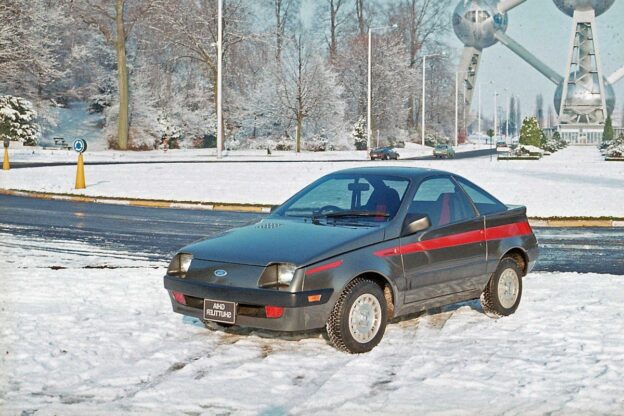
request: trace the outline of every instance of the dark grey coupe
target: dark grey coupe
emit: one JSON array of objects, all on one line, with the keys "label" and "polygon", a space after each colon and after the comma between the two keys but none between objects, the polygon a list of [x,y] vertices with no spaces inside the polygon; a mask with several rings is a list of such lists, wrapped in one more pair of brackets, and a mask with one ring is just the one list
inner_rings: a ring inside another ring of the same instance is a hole
[{"label": "dark grey coupe", "polygon": [[216,237],[200,241],[183,248],[170,263],[163,283],[169,292],[174,311],[221,325],[237,325],[285,331],[298,331],[325,327],[330,341],[338,349],[353,353],[368,352],[380,342],[388,321],[407,314],[451,303],[480,298],[485,312],[498,315],[511,315],[518,307],[522,292],[522,277],[532,269],[538,256],[538,243],[527,220],[525,207],[505,205],[484,190],[464,178],[444,171],[399,167],[376,167],[344,170],[322,177],[295,195],[258,223],[226,232]]}]

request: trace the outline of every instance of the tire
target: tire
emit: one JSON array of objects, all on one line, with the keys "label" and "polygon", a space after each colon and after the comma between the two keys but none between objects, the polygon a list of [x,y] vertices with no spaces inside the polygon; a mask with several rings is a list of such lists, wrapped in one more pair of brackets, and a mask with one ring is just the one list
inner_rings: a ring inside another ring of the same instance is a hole
[{"label": "tire", "polygon": [[[365,353],[373,349],[380,341],[384,334],[387,322],[387,305],[383,291],[377,283],[364,278],[356,278],[347,285],[334,306],[327,322],[326,328],[330,343],[338,350],[353,354]],[[360,315],[358,320],[358,311],[363,312],[364,316]]]},{"label": "tire", "polygon": [[522,294],[522,272],[517,263],[511,258],[507,257],[502,259],[483,292],[481,296],[481,303],[485,313],[496,316],[507,316],[512,314],[518,309]]}]

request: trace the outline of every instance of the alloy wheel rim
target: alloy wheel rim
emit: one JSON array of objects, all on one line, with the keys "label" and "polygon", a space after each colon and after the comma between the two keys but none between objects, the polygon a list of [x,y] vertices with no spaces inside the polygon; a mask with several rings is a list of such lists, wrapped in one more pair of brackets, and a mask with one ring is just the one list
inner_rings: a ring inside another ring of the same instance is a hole
[{"label": "alloy wheel rim", "polygon": [[381,326],[382,313],[381,312],[381,306],[377,298],[370,294],[363,294],[357,298],[351,307],[349,314],[349,330],[354,339],[358,342],[363,344],[371,341],[377,334]]},{"label": "alloy wheel rim", "polygon": [[498,297],[501,305],[506,309],[512,308],[515,303],[518,297],[519,291],[519,278],[515,270],[511,269],[504,270],[499,279],[498,288]]}]

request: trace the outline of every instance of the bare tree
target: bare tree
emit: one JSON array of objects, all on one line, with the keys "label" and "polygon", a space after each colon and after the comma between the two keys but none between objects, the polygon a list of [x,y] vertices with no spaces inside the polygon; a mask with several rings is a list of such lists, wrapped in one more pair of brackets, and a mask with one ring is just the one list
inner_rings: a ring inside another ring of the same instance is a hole
[{"label": "bare tree", "polygon": [[299,6],[299,0],[273,0],[274,5],[275,23],[275,52],[276,60],[280,63],[287,24],[288,25],[291,21],[294,14]]},{"label": "bare tree", "polygon": [[[408,49],[408,68],[415,69],[419,67],[420,62],[417,58],[426,43],[432,38],[441,34],[448,30],[448,24],[447,11],[449,4],[449,0],[402,0],[397,7],[389,9],[389,20],[399,25],[400,30],[403,34],[404,41]],[[407,119],[408,127],[415,127],[417,123],[420,104],[417,104],[417,91],[413,91],[408,99],[408,114]]]},{"label": "bare tree", "polygon": [[339,28],[346,20],[346,16],[340,16],[340,9],[343,4],[343,0],[327,0],[328,5],[329,9],[329,25],[330,29],[329,50],[329,59],[330,63],[335,63],[338,55],[338,32]]},{"label": "bare tree", "polygon": [[[217,52],[216,48],[217,36],[217,23],[216,2],[208,0],[178,0],[174,1],[164,0],[153,1],[154,7],[154,13],[152,29],[161,34],[162,43],[160,47],[164,51],[176,51],[171,59],[175,61],[187,60],[201,63],[212,83],[214,108],[217,108]],[[246,33],[248,15],[247,10],[240,0],[228,2],[224,8],[223,25],[224,36],[223,43],[224,69],[228,64],[228,52],[239,43],[254,38]]]},{"label": "bare tree", "polygon": [[[293,47],[289,49],[289,53],[280,68],[278,90],[278,96],[282,107],[290,120],[294,121],[296,128],[295,141],[296,151],[300,153],[304,124],[304,120],[313,116],[317,119],[328,118],[332,117],[331,112],[335,112],[339,106],[338,99],[340,91],[335,84],[334,78],[330,71],[324,67],[323,62],[303,36],[300,34],[293,39]],[[339,118],[343,117],[342,111],[339,111]]]},{"label": "bare tree", "polygon": [[12,0],[5,0],[0,5],[0,19],[3,23],[0,32],[0,85],[11,91],[20,91],[22,95],[38,100],[43,98],[45,88],[50,86],[64,75],[61,63],[63,56],[58,38],[61,23],[64,18],[62,6],[56,4],[50,5],[41,0],[34,0],[27,2],[23,2]]},{"label": "bare tree", "polygon": [[97,29],[108,43],[115,48],[117,63],[117,75],[119,104],[118,125],[118,148],[124,150],[128,148],[129,117],[129,84],[126,48],[128,39],[136,23],[145,16],[152,6],[152,2],[146,2],[126,0],[115,0],[113,5],[111,1],[103,0],[77,0],[72,2],[74,10],[86,24]]},{"label": "bare tree", "polygon": [[360,36],[365,36],[368,29],[368,25],[367,20],[365,14],[365,0],[355,0],[355,5],[356,15],[358,30]]}]

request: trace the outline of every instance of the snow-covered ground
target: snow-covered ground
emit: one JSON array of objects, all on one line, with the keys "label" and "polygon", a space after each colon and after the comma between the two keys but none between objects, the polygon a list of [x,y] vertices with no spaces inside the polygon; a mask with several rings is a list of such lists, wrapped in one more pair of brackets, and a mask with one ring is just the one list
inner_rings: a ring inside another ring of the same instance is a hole
[{"label": "snow-covered ground", "polygon": [[[103,150],[104,144],[98,141],[94,150],[89,143],[88,151],[85,155],[88,160],[100,162],[107,161],[130,162],[153,161],[216,161],[216,149],[178,149],[146,151],[125,151]],[[299,161],[366,160],[368,153],[364,151],[343,151],[309,152],[278,151],[273,150],[270,156],[266,150],[256,150],[246,149],[234,151],[224,151],[225,160],[248,161]],[[59,149],[22,146],[18,143],[11,142],[11,161],[22,162],[41,162],[45,163],[62,162],[75,162],[77,158],[76,152]],[[434,150],[430,147],[413,143],[406,143],[406,148],[396,148],[401,158],[405,158],[431,155]],[[490,145],[478,144],[462,144],[455,149],[457,153],[490,148]],[[70,146],[74,141],[68,138],[67,142]]]},{"label": "snow-covered ground", "polygon": [[80,415],[91,414],[221,414],[266,415],[307,414],[412,414],[461,415],[622,414],[624,410],[624,279],[620,276],[567,273],[535,273],[525,277],[522,303],[514,316],[494,320],[483,314],[477,301],[455,305],[438,312],[389,325],[382,343],[370,353],[356,356],[339,353],[328,345],[319,332],[291,335],[235,329],[226,332],[206,330],[198,321],[173,314],[161,280],[166,265],[147,263],[144,255],[113,252],[70,241],[19,240],[5,230],[0,236],[0,415],[44,414]]},{"label": "snow-covered ground", "polygon": [[[539,161],[490,161],[488,157],[448,160],[369,162],[339,162],[328,160],[323,163],[287,162],[271,163],[229,163],[139,164],[86,167],[87,190],[74,190],[76,168],[72,166],[15,169],[0,173],[0,188],[78,194],[105,197],[122,197],[190,201],[259,204],[280,204],[297,191],[320,176],[341,169],[359,166],[411,166],[449,170],[464,176],[480,185],[506,203],[527,205],[530,217],[571,216],[583,216],[594,217],[605,216],[624,217],[624,163],[605,162],[595,147],[569,147]],[[85,160],[93,160],[92,154],[86,153]],[[300,157],[311,157],[320,154],[308,153]]]}]

